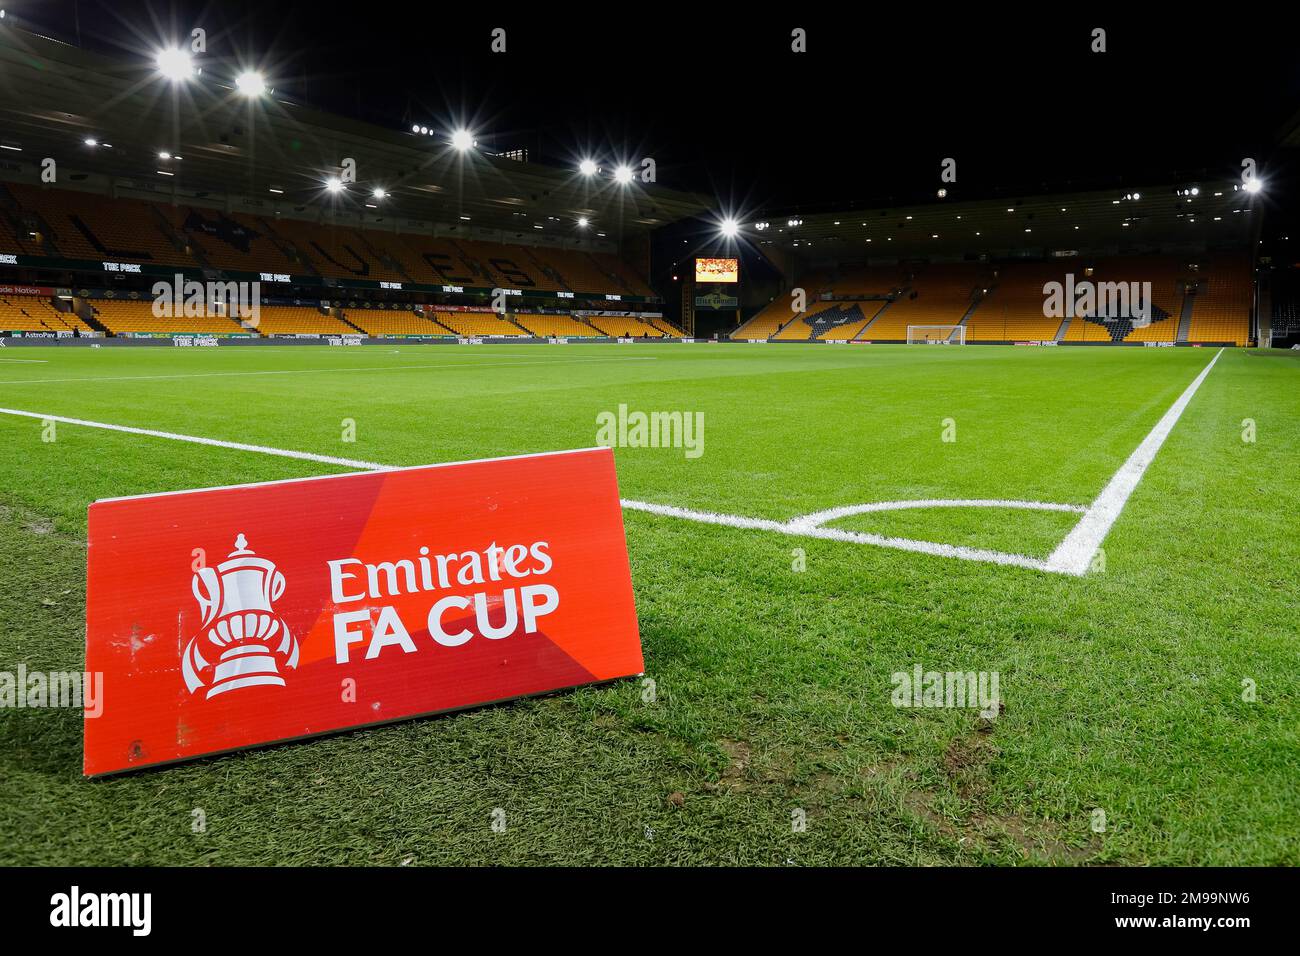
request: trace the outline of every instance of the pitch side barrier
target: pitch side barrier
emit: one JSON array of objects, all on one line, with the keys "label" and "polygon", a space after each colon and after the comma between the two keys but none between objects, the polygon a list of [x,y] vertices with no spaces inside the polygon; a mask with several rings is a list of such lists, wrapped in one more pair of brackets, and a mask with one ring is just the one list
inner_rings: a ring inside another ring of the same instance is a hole
[{"label": "pitch side barrier", "polygon": [[[972,341],[968,339],[963,346],[981,346],[1090,347],[1123,347],[1140,348],[1181,347],[1236,348],[1238,343],[1227,341],[1166,342],[1059,341],[993,340]],[[727,340],[734,344],[744,344],[803,345],[845,345],[858,346],[881,345],[909,345],[905,339],[861,339],[845,340],[825,339],[803,340],[747,340]],[[937,347],[943,347],[957,343],[932,343]],[[910,343],[916,345],[923,345],[926,343]]]},{"label": "pitch side barrier", "polygon": [[678,338],[622,339],[610,337],[592,337],[557,339],[538,337],[501,337],[485,338],[332,336],[304,337],[260,337],[178,335],[149,337],[26,337],[0,338],[0,349],[18,347],[135,347],[198,348],[248,346],[335,346],[339,347],[433,345],[559,345],[614,344],[639,345],[707,341]]},{"label": "pitch side barrier", "polygon": [[[743,345],[752,344],[801,345],[850,345],[855,346],[908,344],[903,340],[763,340],[699,339],[672,337],[652,338],[577,337],[556,339],[540,337],[487,337],[483,338],[334,336],[302,337],[260,337],[177,335],[146,337],[0,337],[0,349],[28,347],[107,347],[188,348],[254,346],[335,346],[340,347],[437,345],[446,346],[469,345],[569,345],[604,344],[647,345],[660,344]],[[1035,346],[1046,347],[1191,347],[1236,348],[1236,342],[1180,342],[1176,343],[1122,342],[980,340],[965,345]]]}]

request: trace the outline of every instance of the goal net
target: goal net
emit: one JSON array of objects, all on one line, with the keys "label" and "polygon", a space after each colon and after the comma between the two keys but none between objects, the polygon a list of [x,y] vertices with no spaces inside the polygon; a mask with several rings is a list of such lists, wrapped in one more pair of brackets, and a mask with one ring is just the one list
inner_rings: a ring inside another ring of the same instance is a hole
[{"label": "goal net", "polygon": [[908,325],[907,330],[907,344],[965,344],[965,325]]}]

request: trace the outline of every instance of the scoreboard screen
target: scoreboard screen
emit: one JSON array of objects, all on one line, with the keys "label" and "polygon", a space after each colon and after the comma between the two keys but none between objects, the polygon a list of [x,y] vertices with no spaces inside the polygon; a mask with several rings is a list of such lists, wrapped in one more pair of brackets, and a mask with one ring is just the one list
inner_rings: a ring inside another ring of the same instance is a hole
[{"label": "scoreboard screen", "polygon": [[738,283],[738,258],[696,258],[695,263],[695,277],[697,283]]}]

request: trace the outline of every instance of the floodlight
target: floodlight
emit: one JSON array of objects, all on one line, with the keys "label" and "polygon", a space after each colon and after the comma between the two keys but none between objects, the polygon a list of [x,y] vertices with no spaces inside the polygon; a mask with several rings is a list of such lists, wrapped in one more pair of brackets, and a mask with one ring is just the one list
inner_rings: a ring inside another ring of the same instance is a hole
[{"label": "floodlight", "polygon": [[463,152],[467,151],[474,146],[474,140],[472,135],[468,130],[462,129],[458,129],[452,134],[451,145],[457,150]]},{"label": "floodlight", "polygon": [[328,191],[332,193],[337,193],[342,191],[344,187],[343,183],[336,177],[330,177],[325,184]]},{"label": "floodlight", "polygon": [[621,165],[615,171],[615,180],[622,184],[628,184],[632,182],[633,176],[633,171],[629,166]]},{"label": "floodlight", "polygon": [[589,159],[583,159],[578,167],[582,175],[589,177],[595,175],[598,171],[598,167],[596,163]]},{"label": "floodlight", "polygon": [[267,89],[264,77],[255,71],[246,71],[238,76],[235,81],[237,89],[244,95],[250,97],[255,97],[263,95]]},{"label": "floodlight", "polygon": [[725,218],[720,225],[720,230],[723,236],[727,238],[734,238],[737,234],[739,230],[737,222],[732,218]]},{"label": "floodlight", "polygon": [[158,52],[156,59],[156,64],[159,71],[166,78],[173,81],[181,81],[190,78],[194,73],[192,58],[190,54],[176,47],[170,47]]},{"label": "floodlight", "polygon": [[1262,181],[1253,175],[1245,181],[1243,187],[1245,191],[1252,194],[1256,194],[1260,193],[1263,187]]}]

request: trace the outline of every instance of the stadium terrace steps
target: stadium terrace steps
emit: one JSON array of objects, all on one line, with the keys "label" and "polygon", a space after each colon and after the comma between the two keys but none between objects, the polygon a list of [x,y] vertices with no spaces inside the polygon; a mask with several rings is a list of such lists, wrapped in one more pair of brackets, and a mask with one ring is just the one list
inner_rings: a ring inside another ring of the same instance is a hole
[{"label": "stadium terrace steps", "polygon": [[10,189],[24,210],[47,224],[60,253],[68,258],[158,263],[169,266],[194,266],[193,258],[175,247],[161,229],[151,210],[153,204],[133,199],[112,199],[96,194],[44,188],[30,185],[11,184]]},{"label": "stadium terrace steps", "polygon": [[474,311],[436,311],[435,315],[438,322],[460,337],[522,337],[527,334],[521,327],[500,317],[494,313]]},{"label": "stadium terrace steps", "polygon": [[0,331],[47,331],[51,332],[88,331],[89,327],[74,314],[55,307],[49,300],[35,296],[0,297]]},{"label": "stadium terrace steps", "polygon": [[[814,333],[812,338],[820,340],[854,340],[879,314],[881,301],[864,300],[851,302],[838,302],[833,305],[840,307],[821,311],[813,320]],[[840,313],[832,317],[827,316],[828,311]],[[826,321],[817,321],[825,317]]]},{"label": "stadium terrace steps", "polygon": [[342,311],[342,318],[355,328],[367,335],[373,336],[394,335],[443,336],[453,334],[444,327],[412,310],[402,309],[374,309],[346,308]]},{"label": "stadium terrace steps", "polygon": [[1187,342],[1190,330],[1191,318],[1195,299],[1195,295],[1186,295],[1183,300],[1178,323],[1178,327],[1176,341],[1181,342]]},{"label": "stadium terrace steps", "polygon": [[587,321],[603,335],[616,338],[665,338],[665,332],[646,321],[632,316],[593,316],[586,316]]},{"label": "stadium terrace steps", "polygon": [[290,273],[296,271],[300,273],[319,277],[320,273],[313,261],[289,238],[285,236],[266,218],[257,219],[269,241],[278,248],[285,259],[300,266],[300,269],[291,269]]},{"label": "stadium terrace steps", "polygon": [[592,338],[598,337],[602,334],[589,324],[580,321],[575,317],[567,315],[516,313],[513,320],[532,335],[538,337],[553,337]]},{"label": "stadium terrace steps", "polygon": [[171,317],[159,317],[154,315],[152,301],[96,299],[89,303],[96,321],[107,331],[114,334],[125,333],[151,333],[155,334],[194,333],[225,334],[237,333],[242,330],[237,319],[218,316],[198,317],[181,316]]},{"label": "stadium terrace steps", "polygon": [[1246,345],[1250,335],[1250,320],[1253,296],[1253,283],[1249,260],[1242,254],[1212,255],[1206,263],[1205,272],[1194,295],[1188,332],[1190,341],[1213,342],[1229,342],[1241,346]]}]

